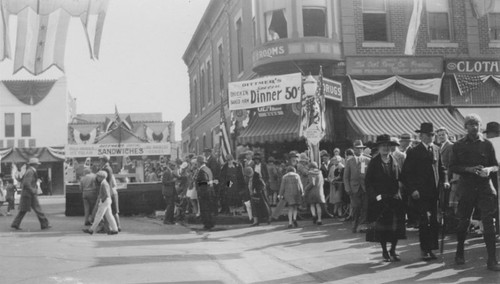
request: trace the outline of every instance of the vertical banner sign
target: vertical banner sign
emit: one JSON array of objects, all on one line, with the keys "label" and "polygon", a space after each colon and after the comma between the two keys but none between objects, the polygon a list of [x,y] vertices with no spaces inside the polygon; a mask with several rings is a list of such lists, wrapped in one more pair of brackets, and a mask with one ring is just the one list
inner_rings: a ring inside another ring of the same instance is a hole
[{"label": "vertical banner sign", "polygon": [[235,110],[256,108],[260,107],[278,105],[297,103],[301,101],[301,73],[295,73],[293,74],[274,76],[270,76],[248,81],[231,82],[228,86],[229,94],[229,108],[231,111]]}]

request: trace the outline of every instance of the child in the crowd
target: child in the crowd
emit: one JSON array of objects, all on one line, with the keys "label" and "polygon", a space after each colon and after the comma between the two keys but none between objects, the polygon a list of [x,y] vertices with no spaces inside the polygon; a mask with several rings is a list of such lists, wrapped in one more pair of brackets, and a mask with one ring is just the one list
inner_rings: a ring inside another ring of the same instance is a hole
[{"label": "child in the crowd", "polygon": [[12,215],[9,211],[14,210],[15,206],[15,194],[17,191],[12,179],[7,179],[6,182],[7,184],[5,189],[6,191],[6,202],[8,203],[7,210],[7,216],[11,216]]}]

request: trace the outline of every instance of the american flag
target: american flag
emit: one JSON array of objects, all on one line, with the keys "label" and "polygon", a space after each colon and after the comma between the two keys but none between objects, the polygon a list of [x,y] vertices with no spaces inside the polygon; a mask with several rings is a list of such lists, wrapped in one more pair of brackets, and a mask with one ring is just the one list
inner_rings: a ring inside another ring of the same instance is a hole
[{"label": "american flag", "polygon": [[226,123],[226,119],[224,111],[223,97],[221,96],[221,109],[220,130],[221,133],[220,138],[220,152],[221,156],[220,157],[223,163],[224,162],[225,162],[228,154],[231,154],[231,146],[228,134]]},{"label": "american flag", "polygon": [[490,76],[484,75],[478,75],[458,74],[454,74],[455,79],[461,96],[469,94],[469,93],[477,88],[481,84],[487,81],[489,77]]}]

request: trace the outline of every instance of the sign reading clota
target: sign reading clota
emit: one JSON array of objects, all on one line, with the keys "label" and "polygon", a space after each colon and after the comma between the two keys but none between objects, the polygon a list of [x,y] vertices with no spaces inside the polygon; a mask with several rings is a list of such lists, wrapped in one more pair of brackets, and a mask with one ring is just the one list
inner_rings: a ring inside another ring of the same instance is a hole
[{"label": "sign reading clota", "polygon": [[248,109],[269,106],[297,103],[301,101],[301,87],[302,79],[300,73],[295,73],[293,74],[265,77],[253,80],[234,82],[229,83],[229,109],[231,110]]},{"label": "sign reading clota", "polygon": [[459,74],[485,75],[489,74],[493,74],[497,75],[500,74],[500,60],[494,59],[447,59],[446,62],[446,73]]}]

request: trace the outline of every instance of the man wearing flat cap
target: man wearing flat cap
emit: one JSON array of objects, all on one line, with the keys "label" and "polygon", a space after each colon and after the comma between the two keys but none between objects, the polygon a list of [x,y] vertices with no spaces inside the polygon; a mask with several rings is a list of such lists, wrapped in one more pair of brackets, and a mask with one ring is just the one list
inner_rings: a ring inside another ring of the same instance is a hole
[{"label": "man wearing flat cap", "polygon": [[432,251],[438,249],[438,237],[439,225],[437,217],[437,203],[439,195],[439,191],[442,186],[449,188],[449,182],[440,158],[440,150],[438,146],[433,144],[434,132],[433,124],[429,122],[424,122],[416,132],[420,135],[421,143],[413,148],[407,150],[407,156],[404,163],[402,173],[402,179],[407,193],[411,198],[414,207],[418,210],[419,230],[419,236],[421,256],[424,261],[429,261],[438,259]]},{"label": "man wearing flat cap", "polygon": [[464,117],[464,126],[467,132],[466,136],[455,143],[452,149],[452,157],[450,163],[450,170],[460,175],[457,187],[458,202],[457,215],[458,219],[457,234],[457,246],[455,260],[457,265],[465,264],[464,245],[468,229],[470,224],[470,220],[474,207],[478,207],[481,212],[481,220],[483,224],[483,237],[486,247],[488,257],[487,260],[487,269],[494,271],[500,271],[500,266],[496,257],[496,242],[494,224],[495,213],[498,209],[496,204],[497,198],[497,193],[493,187],[491,181],[491,173],[498,171],[498,162],[496,158],[495,150],[491,142],[483,137],[479,131],[481,124],[481,118],[476,114],[469,114]]},{"label": "man wearing flat cap", "polygon": [[37,158],[30,158],[28,163],[28,167],[22,179],[21,186],[22,186],[21,197],[19,207],[19,211],[17,215],[11,224],[11,228],[18,230],[21,230],[20,227],[21,222],[27,212],[31,211],[31,208],[35,212],[41,225],[41,229],[43,230],[51,228],[48,220],[45,215],[42,211],[38,198],[37,193],[37,182],[38,178],[37,171],[38,166],[41,164]]}]

